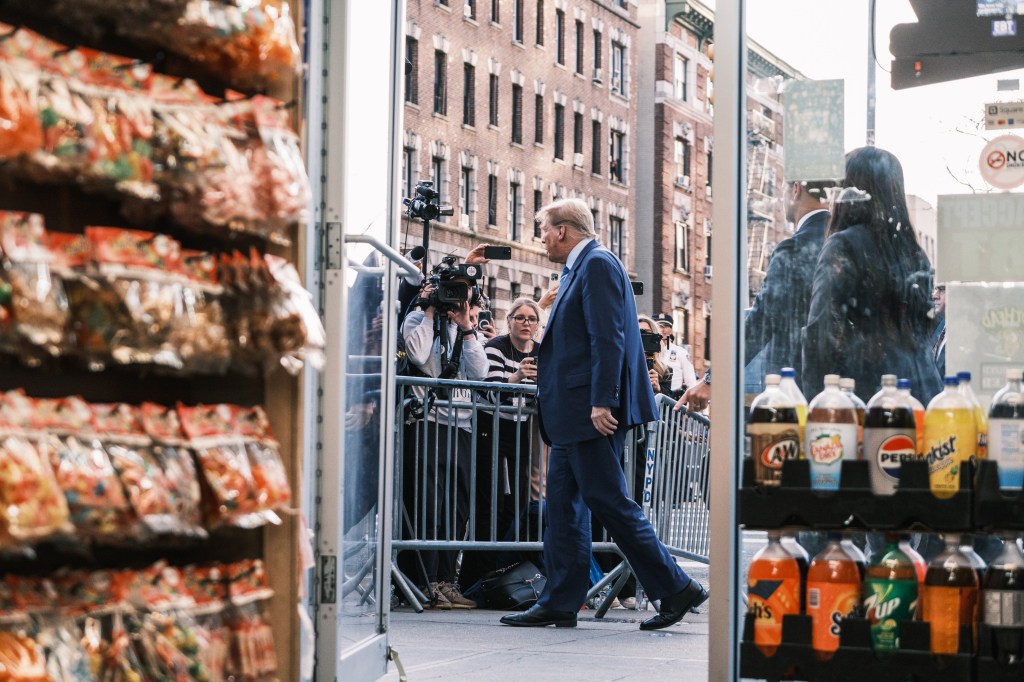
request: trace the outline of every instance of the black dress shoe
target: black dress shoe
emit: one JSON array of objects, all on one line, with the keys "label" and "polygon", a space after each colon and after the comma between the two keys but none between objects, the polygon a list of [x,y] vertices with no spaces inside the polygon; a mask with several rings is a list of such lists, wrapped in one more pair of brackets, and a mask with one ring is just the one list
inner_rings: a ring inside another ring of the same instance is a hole
[{"label": "black dress shoe", "polygon": [[695,580],[691,580],[690,584],[683,590],[673,595],[663,598],[660,604],[659,613],[655,616],[642,622],[639,630],[655,630],[670,626],[681,620],[687,612],[701,604],[708,599],[708,592]]},{"label": "black dress shoe", "polygon": [[545,627],[551,625],[558,627],[577,627],[577,613],[551,610],[536,604],[524,612],[505,616],[500,619],[501,624],[519,627]]}]

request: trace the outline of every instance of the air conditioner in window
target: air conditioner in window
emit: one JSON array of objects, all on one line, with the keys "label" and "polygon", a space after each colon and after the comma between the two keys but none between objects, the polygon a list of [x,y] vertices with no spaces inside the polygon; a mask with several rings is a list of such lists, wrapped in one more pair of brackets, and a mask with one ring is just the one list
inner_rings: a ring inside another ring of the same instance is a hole
[{"label": "air conditioner in window", "polygon": [[705,186],[705,194],[706,198],[711,198],[712,196],[712,186],[709,184]]},{"label": "air conditioner in window", "polygon": [[686,189],[690,189],[690,177],[687,175],[676,176],[676,185]]},{"label": "air conditioner in window", "polygon": [[601,67],[595,67],[593,74],[593,82],[601,83],[603,79],[603,71]]},{"label": "air conditioner in window", "polygon": [[473,7],[469,4],[464,4],[464,17],[471,19],[473,16]]},{"label": "air conditioner in window", "polygon": [[705,279],[711,279],[712,277],[712,266],[710,265],[705,265],[704,268],[704,275]]},{"label": "air conditioner in window", "polygon": [[575,167],[582,168],[584,164],[584,157],[582,153],[574,153],[573,158],[573,164]]},{"label": "air conditioner in window", "polygon": [[459,226],[462,228],[469,228],[469,214],[460,214],[459,221]]}]

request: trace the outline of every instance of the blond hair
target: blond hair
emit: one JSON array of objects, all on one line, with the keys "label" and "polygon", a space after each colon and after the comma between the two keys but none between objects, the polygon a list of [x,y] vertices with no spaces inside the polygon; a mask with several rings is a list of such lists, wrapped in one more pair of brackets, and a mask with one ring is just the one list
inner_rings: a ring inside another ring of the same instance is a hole
[{"label": "blond hair", "polygon": [[593,215],[587,205],[582,199],[572,198],[567,198],[554,201],[541,209],[536,216],[537,220],[542,224],[546,219],[551,226],[564,225],[569,226],[582,236],[591,238],[596,237]]}]

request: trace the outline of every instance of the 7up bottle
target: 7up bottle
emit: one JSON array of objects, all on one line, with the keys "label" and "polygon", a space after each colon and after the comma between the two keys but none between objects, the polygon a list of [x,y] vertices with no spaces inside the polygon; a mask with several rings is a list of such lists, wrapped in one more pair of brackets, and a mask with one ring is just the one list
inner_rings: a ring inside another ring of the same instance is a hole
[{"label": "7up bottle", "polygon": [[915,568],[911,560],[898,546],[899,536],[890,532],[886,537],[887,548],[874,556],[868,568],[864,586],[864,610],[870,625],[872,647],[876,653],[895,652],[899,647],[900,623],[913,619],[917,608],[918,592],[918,582]]}]

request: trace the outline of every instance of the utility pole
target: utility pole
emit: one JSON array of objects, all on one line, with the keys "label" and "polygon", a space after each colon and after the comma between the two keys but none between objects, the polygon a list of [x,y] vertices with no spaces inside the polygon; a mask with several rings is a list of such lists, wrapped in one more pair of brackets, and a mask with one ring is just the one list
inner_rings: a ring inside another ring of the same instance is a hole
[{"label": "utility pole", "polygon": [[866,146],[875,146],[875,121],[876,87],[875,40],[875,6],[876,0],[868,0],[868,59],[867,82],[867,103]]}]

